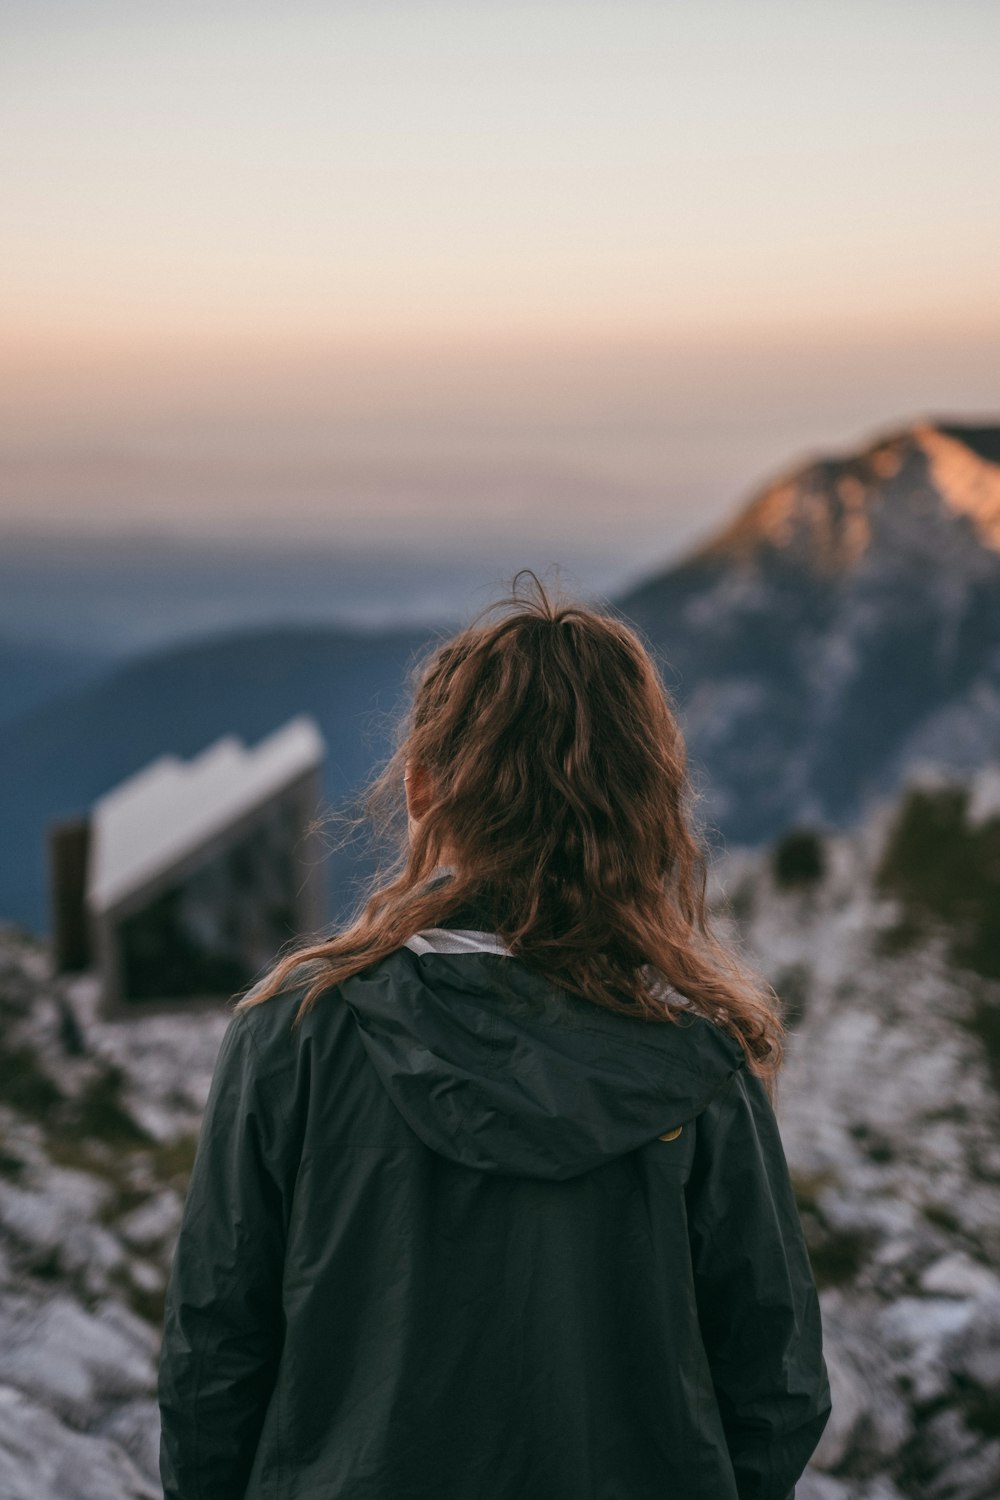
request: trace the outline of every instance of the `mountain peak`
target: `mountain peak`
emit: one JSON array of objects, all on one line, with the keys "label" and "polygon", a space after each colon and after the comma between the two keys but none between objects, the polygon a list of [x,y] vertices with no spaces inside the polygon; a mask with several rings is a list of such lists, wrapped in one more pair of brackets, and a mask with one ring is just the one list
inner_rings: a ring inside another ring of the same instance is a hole
[{"label": "mountain peak", "polygon": [[931,477],[943,500],[954,513],[968,516],[982,545],[1000,551],[1000,426],[987,427],[937,423],[916,425],[913,431],[927,458]]},{"label": "mountain peak", "polygon": [[953,533],[955,520],[962,517],[978,545],[1000,553],[1000,427],[926,420],[877,438],[858,454],[815,459],[786,472],[752,498],[736,518],[694,553],[689,562],[755,563],[763,554],[780,555],[819,574],[836,575],[850,570],[868,554],[880,535],[890,535],[898,545],[901,528],[911,530],[913,543],[934,545],[942,527]]}]

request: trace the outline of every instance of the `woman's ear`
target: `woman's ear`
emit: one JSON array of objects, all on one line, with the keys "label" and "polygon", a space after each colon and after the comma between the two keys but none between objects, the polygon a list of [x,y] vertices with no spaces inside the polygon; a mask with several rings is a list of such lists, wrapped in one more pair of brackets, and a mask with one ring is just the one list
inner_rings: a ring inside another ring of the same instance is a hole
[{"label": "woman's ear", "polygon": [[423,817],[431,801],[432,787],[430,774],[423,765],[408,762],[404,776],[404,782],[408,811],[411,822],[417,822]]}]

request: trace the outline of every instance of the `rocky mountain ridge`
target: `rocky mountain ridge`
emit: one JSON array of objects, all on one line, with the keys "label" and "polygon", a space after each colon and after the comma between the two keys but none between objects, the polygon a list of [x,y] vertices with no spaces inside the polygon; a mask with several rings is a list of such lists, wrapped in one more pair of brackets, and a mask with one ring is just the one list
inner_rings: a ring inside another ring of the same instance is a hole
[{"label": "rocky mountain ridge", "polygon": [[730,524],[683,562],[651,578],[615,603],[617,611],[640,626],[658,653],[681,714],[691,758],[705,786],[705,814],[728,844],[757,845],[793,822],[808,820],[838,829],[862,823],[869,805],[899,788],[914,767],[929,760],[957,772],[971,772],[994,757],[1000,733],[1000,428],[921,423],[878,438],[859,453],[808,462],[763,489]]},{"label": "rocky mountain ridge", "polygon": [[[818,460],[793,469],[765,487],[731,522],[690,556],[691,562],[721,560],[750,565],[768,550],[785,554],[820,576],[846,572],[859,565],[874,548],[894,548],[902,537],[908,548],[925,548],[928,561],[941,565],[936,547],[944,537],[969,566],[974,567],[981,548],[1000,553],[1000,427],[979,427],[968,424],[923,421],[876,438],[858,454]],[[963,536],[973,543],[964,550]]]}]

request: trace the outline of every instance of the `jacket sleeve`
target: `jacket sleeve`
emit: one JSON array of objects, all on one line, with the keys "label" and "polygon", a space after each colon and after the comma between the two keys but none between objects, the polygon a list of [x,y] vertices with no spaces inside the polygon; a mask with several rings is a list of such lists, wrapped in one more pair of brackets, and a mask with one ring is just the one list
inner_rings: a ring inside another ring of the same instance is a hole
[{"label": "jacket sleeve", "polygon": [[831,1412],[831,1396],[823,1350],[819,1300],[776,1119],[761,1080],[747,1068],[738,1069],[697,1119],[694,1161],[687,1188],[689,1225],[698,1317],[741,1500],[792,1500],[796,1483],[814,1451]]},{"label": "jacket sleeve", "polygon": [[247,1018],[239,1014],[232,1019],[220,1049],[202,1127],[167,1290],[158,1390],[161,1421],[160,1464],[165,1500],[242,1500],[275,1376],[283,1335],[281,1296],[285,1232],[294,1177],[289,1137],[279,1109],[280,1091],[266,1074]]}]

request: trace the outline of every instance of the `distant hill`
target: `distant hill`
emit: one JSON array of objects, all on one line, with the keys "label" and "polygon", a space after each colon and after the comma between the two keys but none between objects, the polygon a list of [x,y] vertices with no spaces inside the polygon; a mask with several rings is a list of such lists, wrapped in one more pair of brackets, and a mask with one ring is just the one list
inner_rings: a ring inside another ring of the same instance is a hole
[{"label": "distant hill", "polygon": [[350,632],[332,628],[293,626],[235,633],[173,648],[132,660],[83,688],[60,696],[0,731],[0,914],[39,932],[50,930],[45,829],[50,820],[85,810],[98,795],[164,752],[190,757],[224,733],[235,733],[252,745],[297,713],[312,713],[329,744],[326,797],[338,804],[362,782],[375,761],[387,754],[391,723],[410,663],[437,635],[432,631]]},{"label": "distant hill", "polygon": [[96,678],[108,666],[109,656],[94,649],[77,651],[0,637],[0,725],[11,722],[60,694]]},{"label": "distant hill", "polygon": [[[778,476],[694,553],[618,598],[611,607],[640,627],[656,651],[685,728],[706,833],[715,844],[758,846],[797,822],[847,828],[863,816],[869,801],[901,786],[909,767],[928,761],[959,771],[974,769],[1000,754],[1000,427],[927,421],[880,436],[857,454],[813,460]],[[49,819],[83,809],[100,793],[166,750],[189,757],[223,733],[237,733],[251,744],[300,711],[315,715],[330,745],[327,797],[336,804],[357,787],[385,751],[408,665],[422,648],[454,627],[373,632],[289,625],[215,636],[134,659],[0,728],[0,914],[41,932],[49,926],[44,830]],[[355,867],[346,853],[330,864],[335,894]]]},{"label": "distant hill", "polygon": [[682,562],[648,579],[615,603],[620,612],[640,626],[663,657],[665,679],[679,701],[692,760],[704,772],[704,812],[730,842],[754,845],[797,819],[844,827],[862,816],[869,799],[897,788],[907,767],[926,760],[959,770],[975,768],[1000,751],[1000,427],[925,422],[882,436],[858,454],[815,460],[780,476],[755,496],[733,521]]}]

